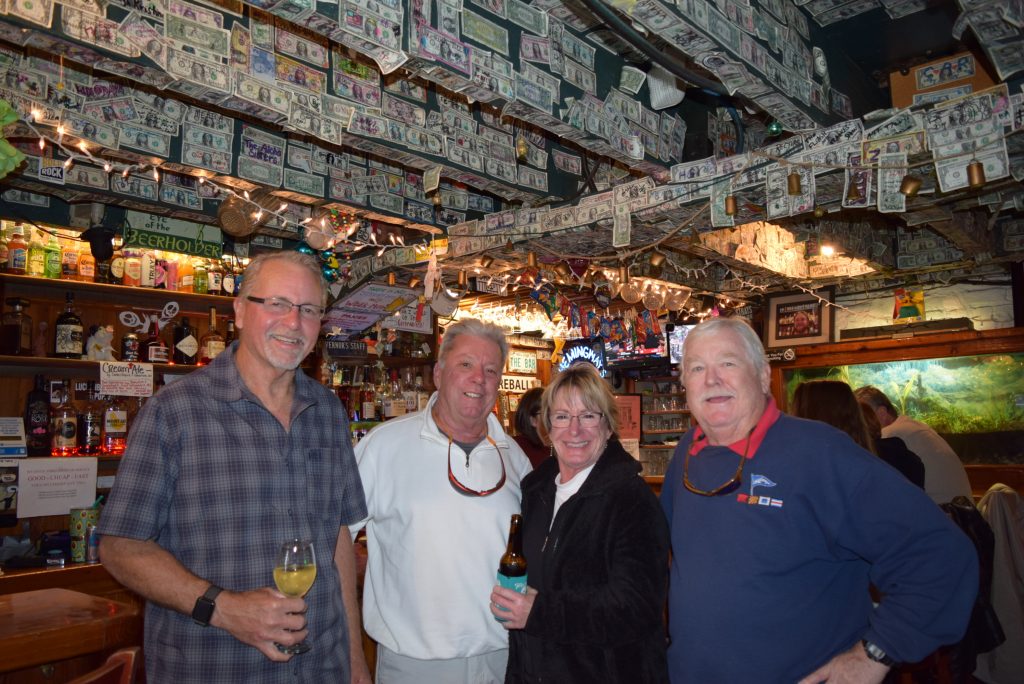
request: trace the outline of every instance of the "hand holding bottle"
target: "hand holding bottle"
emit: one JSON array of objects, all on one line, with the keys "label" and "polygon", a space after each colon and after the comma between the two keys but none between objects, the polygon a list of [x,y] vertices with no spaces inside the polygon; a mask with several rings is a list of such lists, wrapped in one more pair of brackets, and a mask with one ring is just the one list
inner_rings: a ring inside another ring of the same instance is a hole
[{"label": "hand holding bottle", "polygon": [[490,609],[495,618],[507,629],[523,629],[528,621],[535,599],[538,594],[537,590],[531,587],[527,587],[525,593],[520,593],[514,590],[497,585],[492,589]]}]

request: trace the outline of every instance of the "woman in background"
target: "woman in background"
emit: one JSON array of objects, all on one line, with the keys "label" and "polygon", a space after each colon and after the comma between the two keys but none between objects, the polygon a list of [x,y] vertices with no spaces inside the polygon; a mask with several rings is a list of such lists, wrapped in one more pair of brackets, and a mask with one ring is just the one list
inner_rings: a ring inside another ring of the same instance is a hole
[{"label": "woman in background", "polygon": [[[923,488],[924,468],[919,458],[907,449],[904,443],[897,438],[890,440],[881,440],[881,429],[873,410],[864,411],[847,383],[833,380],[815,380],[802,383],[796,389],[791,413],[798,417],[824,422],[844,431],[861,447],[875,454],[902,473],[912,482]],[[871,430],[868,413],[877,429]]]},{"label": "woman in background", "polygon": [[538,387],[528,390],[521,398],[514,417],[515,434],[514,439],[523,450],[529,459],[533,467],[537,468],[551,453],[538,431],[538,423],[541,406],[542,388]]},{"label": "woman in background", "polygon": [[522,480],[523,549],[527,562],[528,587],[525,595],[496,585],[491,595],[492,612],[509,631],[510,650],[505,683],[546,682],[592,684],[596,682],[634,684],[668,681],[663,613],[667,594],[669,541],[667,523],[655,495],[639,475],[640,464],[624,450],[617,438],[618,409],[608,385],[592,365],[581,362],[561,372],[544,391],[540,418],[556,457],[548,459]]},{"label": "woman in background", "polygon": [[913,483],[923,489],[925,481],[925,468],[920,458],[906,446],[905,442],[899,437],[883,438],[881,434],[881,425],[873,407],[865,402],[860,404],[866,427],[874,442],[876,454],[883,460],[898,470]]}]

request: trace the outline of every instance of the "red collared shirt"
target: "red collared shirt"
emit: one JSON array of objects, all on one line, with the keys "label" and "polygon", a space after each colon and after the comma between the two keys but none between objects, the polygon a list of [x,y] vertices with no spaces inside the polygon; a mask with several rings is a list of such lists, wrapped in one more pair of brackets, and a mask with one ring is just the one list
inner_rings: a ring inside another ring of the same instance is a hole
[{"label": "red collared shirt", "polygon": [[[759,447],[767,431],[781,415],[774,398],[770,397],[761,416],[749,437],[743,438],[727,446],[738,455],[746,453],[747,460],[753,458]],[[690,454],[694,455],[710,444],[701,426],[697,425],[694,434],[690,448]]]}]

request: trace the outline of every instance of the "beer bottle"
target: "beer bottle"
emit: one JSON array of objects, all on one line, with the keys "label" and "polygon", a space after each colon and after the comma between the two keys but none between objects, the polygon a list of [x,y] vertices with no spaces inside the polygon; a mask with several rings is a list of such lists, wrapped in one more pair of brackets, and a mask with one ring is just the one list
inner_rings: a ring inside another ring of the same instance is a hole
[{"label": "beer bottle", "polygon": [[525,594],[527,589],[527,562],[522,549],[522,518],[520,514],[512,514],[506,552],[500,558],[497,576],[497,581],[500,586]]}]

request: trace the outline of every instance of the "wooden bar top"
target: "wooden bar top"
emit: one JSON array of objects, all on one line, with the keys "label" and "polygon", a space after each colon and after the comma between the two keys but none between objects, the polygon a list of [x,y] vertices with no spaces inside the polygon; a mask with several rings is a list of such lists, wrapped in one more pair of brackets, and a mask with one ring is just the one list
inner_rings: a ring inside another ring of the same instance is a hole
[{"label": "wooden bar top", "polygon": [[0,595],[0,641],[3,645],[0,655],[0,672],[6,672],[67,659],[86,654],[109,651],[135,642],[141,626],[142,617],[135,607],[120,602],[59,588],[39,590]]}]

